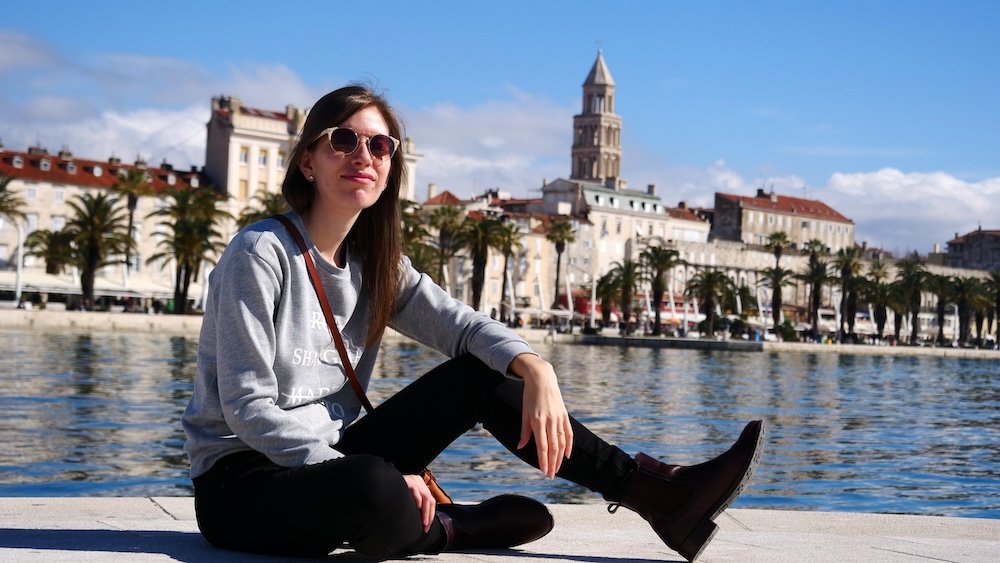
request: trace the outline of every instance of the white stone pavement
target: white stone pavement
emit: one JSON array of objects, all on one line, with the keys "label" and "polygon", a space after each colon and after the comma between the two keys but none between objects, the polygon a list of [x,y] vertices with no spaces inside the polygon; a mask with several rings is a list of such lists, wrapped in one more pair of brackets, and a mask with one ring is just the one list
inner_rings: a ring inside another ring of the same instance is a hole
[{"label": "white stone pavement", "polygon": [[[705,562],[917,562],[921,561],[1000,562],[1000,520],[869,514],[732,509],[719,517],[720,532],[698,560]],[[216,550],[198,534],[191,497],[72,498],[0,498],[0,562],[44,561],[129,562],[177,561],[192,562],[279,561],[283,559]],[[626,563],[650,561],[683,561],[678,555],[664,546],[641,518],[623,508],[611,516],[602,505],[550,505],[557,526],[546,538],[516,549],[411,557],[411,561],[522,563],[534,561],[589,563]],[[336,551],[330,558],[336,560],[359,560],[351,551]]]}]

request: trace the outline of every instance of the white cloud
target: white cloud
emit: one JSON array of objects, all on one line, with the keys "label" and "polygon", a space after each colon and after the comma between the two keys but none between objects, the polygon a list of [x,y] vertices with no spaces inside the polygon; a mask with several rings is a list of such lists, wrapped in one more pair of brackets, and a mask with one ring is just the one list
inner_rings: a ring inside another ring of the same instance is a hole
[{"label": "white cloud", "polygon": [[822,199],[855,221],[859,239],[895,251],[917,250],[924,254],[932,249],[935,243],[943,245],[957,233],[962,234],[976,228],[980,224],[987,228],[997,228],[996,219],[1000,216],[1000,178],[991,178],[976,182],[965,181],[945,172],[904,172],[890,167],[873,172],[841,173],[833,174],[817,199]]},{"label": "white cloud", "polygon": [[487,101],[477,106],[466,108],[444,103],[429,107],[402,111],[408,135],[414,139],[417,152],[425,156],[416,169],[418,199],[424,199],[424,189],[428,183],[436,183],[440,190],[448,189],[460,197],[469,197],[480,194],[486,189],[499,187],[519,196],[539,196],[528,192],[540,189],[543,180],[568,175],[570,164],[570,140],[572,124],[572,109],[542,98],[535,97],[508,87],[509,99]]},{"label": "white cloud", "polygon": [[0,73],[6,72],[18,69],[31,69],[58,64],[59,58],[55,50],[49,46],[27,35],[10,31],[0,30]]},{"label": "white cloud", "polygon": [[8,130],[3,142],[10,148],[40,144],[51,151],[65,147],[71,150],[77,157],[102,161],[111,156],[117,156],[129,162],[140,156],[155,165],[165,159],[180,169],[194,165],[200,166],[204,163],[205,127],[208,116],[207,104],[172,110],[144,109],[128,112],[107,111],[97,115],[45,125],[44,129],[36,132],[24,127]]}]

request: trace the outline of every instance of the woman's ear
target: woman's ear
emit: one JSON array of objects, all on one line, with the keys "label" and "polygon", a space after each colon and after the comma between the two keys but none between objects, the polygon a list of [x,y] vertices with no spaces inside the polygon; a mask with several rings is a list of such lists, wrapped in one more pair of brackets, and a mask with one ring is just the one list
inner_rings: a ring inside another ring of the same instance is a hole
[{"label": "woman's ear", "polygon": [[312,152],[308,150],[305,150],[299,160],[298,165],[300,171],[304,177],[310,181],[313,181],[314,176],[312,158]]}]

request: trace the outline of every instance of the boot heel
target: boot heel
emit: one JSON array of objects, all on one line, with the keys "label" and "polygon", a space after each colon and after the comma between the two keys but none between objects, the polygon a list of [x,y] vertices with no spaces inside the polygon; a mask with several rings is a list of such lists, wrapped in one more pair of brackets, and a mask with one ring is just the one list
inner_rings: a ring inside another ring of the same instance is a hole
[{"label": "boot heel", "polygon": [[676,549],[678,553],[690,562],[693,562],[702,552],[718,531],[718,526],[713,522],[707,519],[702,521],[694,527],[688,536]]}]

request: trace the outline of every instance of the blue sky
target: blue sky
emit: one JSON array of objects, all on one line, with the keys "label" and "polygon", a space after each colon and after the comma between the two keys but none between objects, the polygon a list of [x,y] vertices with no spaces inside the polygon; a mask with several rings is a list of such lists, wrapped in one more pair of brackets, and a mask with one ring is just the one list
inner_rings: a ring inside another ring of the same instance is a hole
[{"label": "blue sky", "polygon": [[203,164],[205,124],[212,95],[237,95],[249,104],[278,110],[289,103],[306,107],[325,92],[349,81],[365,81],[383,89],[405,117],[407,131],[424,157],[416,171],[421,193],[431,181],[464,197],[497,186],[519,197],[536,196],[543,180],[569,175],[572,115],[580,111],[582,84],[600,46],[616,83],[616,112],[623,117],[623,176],[634,189],[654,183],[667,204],[711,205],[714,191],[749,194],[762,185],[783,194],[823,200],[856,221],[858,239],[898,252],[914,249],[924,252],[978,226],[1000,228],[1000,26],[1000,3],[987,1],[778,2],[521,2],[345,3],[299,1],[286,8],[263,2],[86,3],[40,1],[4,6],[0,31],[0,138],[8,149],[22,150],[37,141],[55,151],[65,144],[80,157],[103,159],[112,153],[130,160],[135,155],[183,166]]}]

